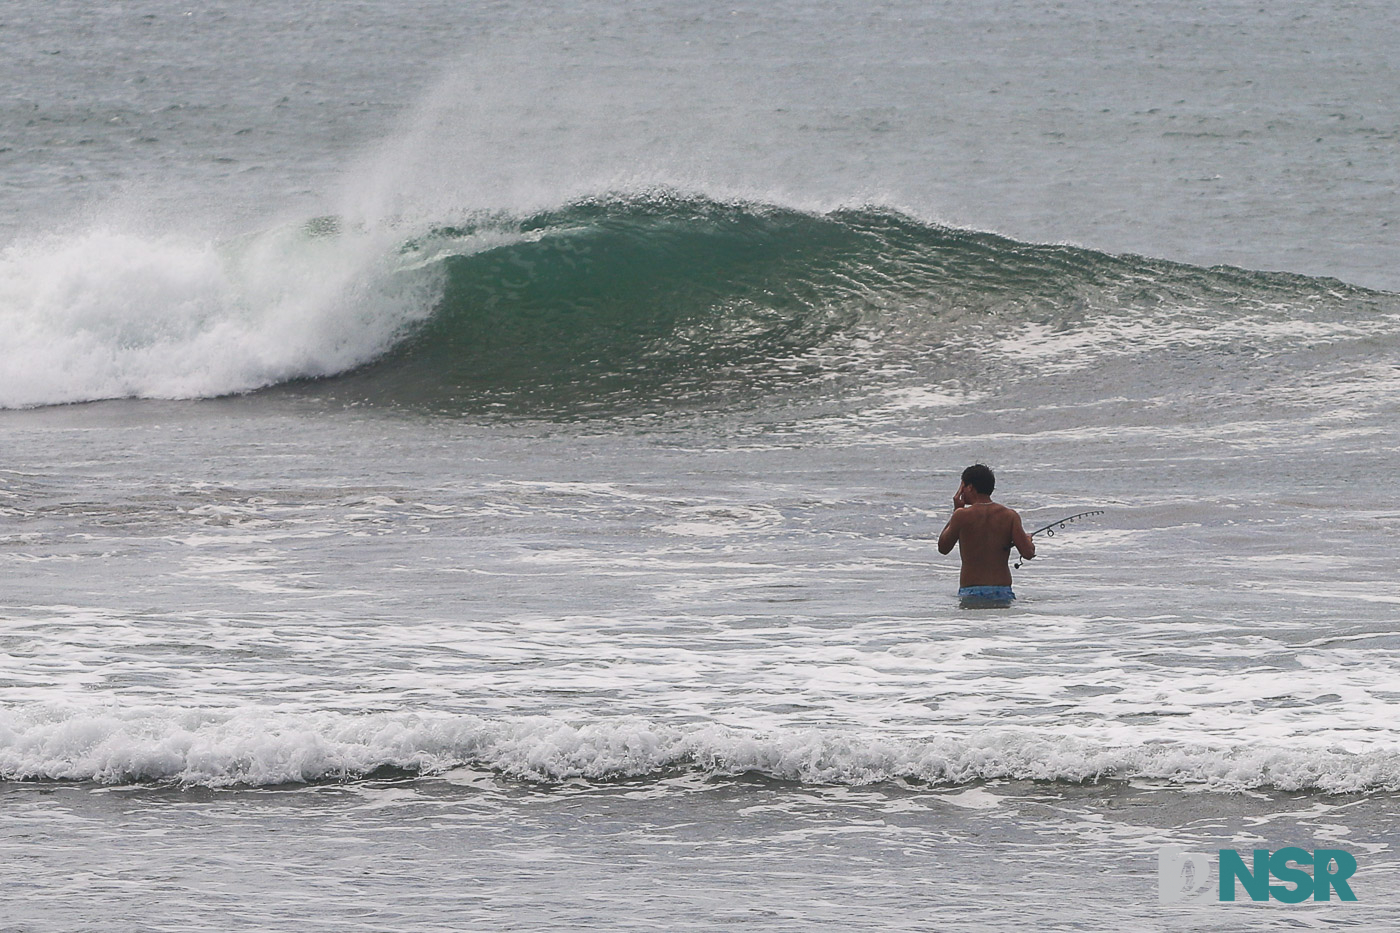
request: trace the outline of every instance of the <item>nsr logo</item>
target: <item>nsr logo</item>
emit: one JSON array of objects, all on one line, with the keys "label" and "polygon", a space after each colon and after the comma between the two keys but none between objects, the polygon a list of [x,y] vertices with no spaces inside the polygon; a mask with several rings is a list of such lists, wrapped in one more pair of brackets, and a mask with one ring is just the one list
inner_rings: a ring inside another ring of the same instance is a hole
[{"label": "nsr logo", "polygon": [[1296,847],[1287,847],[1271,852],[1266,849],[1254,849],[1250,866],[1236,850],[1224,849],[1218,851],[1218,882],[1212,891],[1209,858],[1206,854],[1185,852],[1178,846],[1167,846],[1159,850],[1159,901],[1163,904],[1230,902],[1236,901],[1237,882],[1254,902],[1271,899],[1292,905],[1308,900],[1331,901],[1333,893],[1340,901],[1355,901],[1356,897],[1347,881],[1357,871],[1357,862],[1351,854],[1342,849],[1318,849],[1312,852]]}]

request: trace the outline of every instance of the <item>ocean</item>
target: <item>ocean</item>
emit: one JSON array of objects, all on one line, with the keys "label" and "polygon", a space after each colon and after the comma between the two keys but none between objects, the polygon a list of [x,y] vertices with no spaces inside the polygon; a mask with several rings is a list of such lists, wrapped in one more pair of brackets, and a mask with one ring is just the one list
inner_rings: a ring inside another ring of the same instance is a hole
[{"label": "ocean", "polygon": [[[1400,19],[1390,4],[1063,2],[495,2],[254,0],[232,4],[12,0],[0,26],[0,688],[0,931],[59,931],[1196,930],[1388,929],[1400,914],[1400,591],[1389,534],[1400,529],[1396,421],[1400,405]],[[935,548],[964,466],[994,467],[998,498],[1043,532],[1010,609],[960,609],[957,558]],[[1347,852],[1354,900],[1216,898],[1224,850]]]}]

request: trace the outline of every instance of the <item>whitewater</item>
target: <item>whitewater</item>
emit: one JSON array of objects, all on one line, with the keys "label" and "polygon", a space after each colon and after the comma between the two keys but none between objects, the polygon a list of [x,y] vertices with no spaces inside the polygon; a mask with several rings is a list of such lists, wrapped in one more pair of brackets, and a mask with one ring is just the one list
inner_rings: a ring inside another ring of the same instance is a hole
[{"label": "whitewater", "polygon": [[[471,6],[432,1],[184,7],[160,1],[143,6],[21,3],[4,22],[0,277],[0,931],[657,929],[1124,930],[1385,928],[1393,914],[1400,784],[1394,427],[1400,389],[1393,15],[1379,2],[1322,10],[1307,5],[875,4]],[[1340,847],[1357,858],[1356,903],[1159,903],[1162,847],[1202,851]],[[995,467],[997,495],[1035,528],[1079,511],[1103,511],[1040,538],[1009,610],[960,610],[956,561],[934,547],[963,466]]]}]

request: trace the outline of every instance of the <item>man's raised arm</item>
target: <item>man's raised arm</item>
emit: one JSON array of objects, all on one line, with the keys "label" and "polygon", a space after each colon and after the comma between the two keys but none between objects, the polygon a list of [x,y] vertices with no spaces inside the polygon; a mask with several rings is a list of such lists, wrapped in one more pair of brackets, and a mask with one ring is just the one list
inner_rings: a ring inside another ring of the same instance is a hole
[{"label": "man's raised arm", "polygon": [[958,541],[959,533],[957,527],[957,520],[961,510],[966,504],[964,493],[964,485],[960,485],[953,498],[953,513],[940,535],[937,546],[940,553],[944,555],[949,554]]}]

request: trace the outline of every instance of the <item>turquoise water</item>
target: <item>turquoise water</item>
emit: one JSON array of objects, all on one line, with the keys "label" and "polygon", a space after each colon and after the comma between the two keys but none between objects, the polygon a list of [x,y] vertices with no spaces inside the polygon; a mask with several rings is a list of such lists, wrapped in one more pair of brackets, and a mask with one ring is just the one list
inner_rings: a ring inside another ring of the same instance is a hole
[{"label": "turquoise water", "polygon": [[[0,253],[0,801],[0,928],[29,931],[162,929],[824,929],[1265,929],[1381,922],[1393,913],[1398,589],[1391,573],[1400,299],[1396,297],[1393,18],[1384,6],[1082,4],[567,6],[253,3],[242,7],[23,5],[5,21]],[[1156,853],[1168,844],[1192,850],[1343,847],[1358,857],[1357,904],[1161,906]],[[977,460],[997,468],[998,496],[1036,527],[1087,508],[1105,513],[1059,530],[1017,574],[1015,609],[960,611],[956,561],[933,548],[961,468]]]}]

